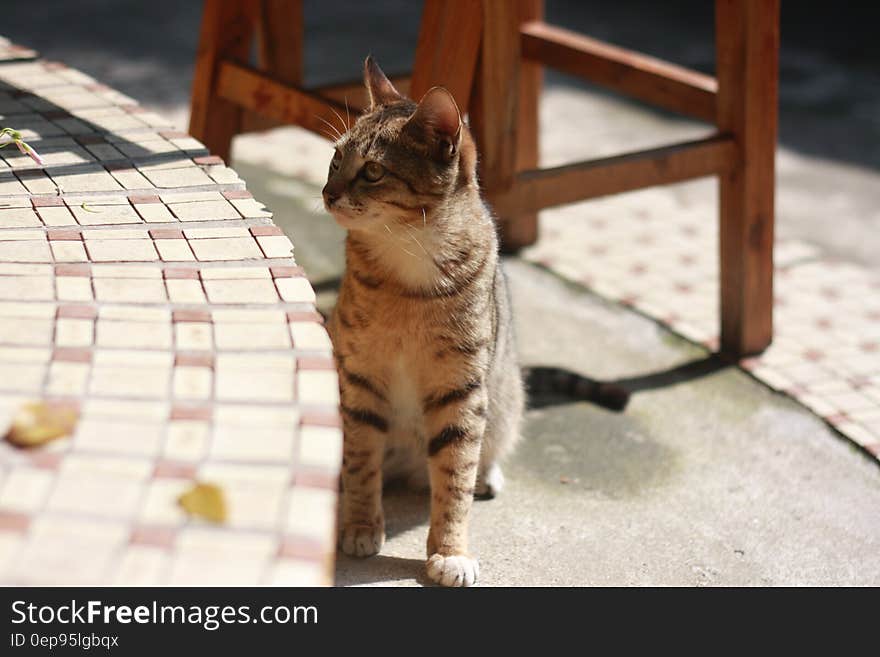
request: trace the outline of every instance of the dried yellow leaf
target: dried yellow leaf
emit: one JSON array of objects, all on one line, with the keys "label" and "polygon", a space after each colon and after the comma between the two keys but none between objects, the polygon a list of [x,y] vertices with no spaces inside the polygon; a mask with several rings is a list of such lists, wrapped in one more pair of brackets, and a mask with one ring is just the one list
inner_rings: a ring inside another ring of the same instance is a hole
[{"label": "dried yellow leaf", "polygon": [[178,498],[178,504],[191,516],[202,518],[217,523],[223,523],[227,517],[227,509],[222,489],[214,484],[206,483],[197,483]]},{"label": "dried yellow leaf", "polygon": [[78,413],[73,407],[43,402],[32,402],[23,405],[15,415],[5,437],[7,441],[19,447],[35,447],[65,436],[73,432],[78,418]]}]

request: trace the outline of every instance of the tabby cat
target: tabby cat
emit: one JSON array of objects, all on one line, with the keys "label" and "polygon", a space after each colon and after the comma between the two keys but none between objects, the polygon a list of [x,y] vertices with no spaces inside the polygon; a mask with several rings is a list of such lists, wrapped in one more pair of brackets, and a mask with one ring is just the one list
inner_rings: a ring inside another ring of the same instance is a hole
[{"label": "tabby cat", "polygon": [[[481,198],[476,171],[477,150],[452,96],[444,88],[431,88],[418,104],[400,95],[371,58],[365,61],[365,82],[371,106],[338,141],[323,194],[325,207],[347,231],[345,271],[336,308],[329,324],[339,375],[344,435],[343,486],[340,543],[345,554],[367,556],[378,553],[385,541],[382,491],[383,480],[402,476],[431,490],[430,530],[427,539],[427,575],[435,582],[448,586],[471,586],[478,578],[478,563],[468,552],[468,517],[474,496],[493,497],[504,484],[499,462],[518,439],[524,403],[524,387],[514,348],[509,296],[499,262],[495,222]],[[562,379],[554,387],[578,386],[584,378]]]}]

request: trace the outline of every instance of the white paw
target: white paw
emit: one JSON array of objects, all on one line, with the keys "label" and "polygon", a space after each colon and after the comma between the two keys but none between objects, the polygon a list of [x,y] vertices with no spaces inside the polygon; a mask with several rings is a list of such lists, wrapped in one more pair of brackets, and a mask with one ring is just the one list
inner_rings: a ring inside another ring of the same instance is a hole
[{"label": "white paw", "polygon": [[434,554],[428,558],[426,565],[428,577],[434,582],[444,586],[453,587],[471,586],[476,583],[479,573],[479,568],[477,560],[464,555],[443,556],[439,554]]},{"label": "white paw", "polygon": [[343,552],[349,556],[365,557],[377,554],[381,549],[385,540],[384,528],[380,525],[365,525],[351,524],[343,527],[340,536],[340,545]]},{"label": "white paw", "polygon": [[500,467],[497,463],[493,463],[486,471],[479,471],[475,488],[475,496],[481,498],[492,499],[503,489],[505,481],[503,473]]}]

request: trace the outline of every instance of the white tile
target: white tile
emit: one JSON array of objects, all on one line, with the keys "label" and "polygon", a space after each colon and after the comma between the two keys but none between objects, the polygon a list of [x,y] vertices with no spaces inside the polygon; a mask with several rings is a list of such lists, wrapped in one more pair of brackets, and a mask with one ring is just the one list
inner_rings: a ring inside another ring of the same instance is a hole
[{"label": "white tile", "polygon": [[321,427],[306,425],[300,428],[299,443],[299,463],[303,465],[321,467],[336,472],[341,466],[343,438],[341,430],[331,427]]}]

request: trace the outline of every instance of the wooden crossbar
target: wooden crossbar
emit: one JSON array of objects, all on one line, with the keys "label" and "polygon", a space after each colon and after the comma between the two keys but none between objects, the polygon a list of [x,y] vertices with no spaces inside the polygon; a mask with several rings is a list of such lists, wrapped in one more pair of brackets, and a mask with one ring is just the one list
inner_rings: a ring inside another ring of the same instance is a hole
[{"label": "wooden crossbar", "polygon": [[[341,83],[314,88],[310,91],[318,96],[342,104],[348,103],[350,110],[360,112],[366,109],[368,100],[363,80],[359,79]],[[404,76],[389,76],[390,81],[401,94],[408,96],[410,91],[411,77],[406,75]]]},{"label": "wooden crossbar", "polygon": [[321,97],[315,93],[279,82],[267,75],[247,66],[229,61],[220,62],[217,78],[216,91],[218,96],[265,117],[284,124],[295,124],[327,137],[329,129],[325,121],[332,123],[336,119],[334,110],[345,117],[345,105],[334,100]]},{"label": "wooden crossbar", "polygon": [[[264,83],[268,83],[274,98],[288,97],[298,99],[304,94],[319,102],[324,102],[352,120],[367,108],[368,99],[362,79],[306,89],[284,84],[255,70],[232,63],[227,63],[238,69],[246,69],[247,75],[238,70],[228,72],[226,93],[235,96],[228,99],[247,108],[242,128],[243,132],[266,130],[277,126],[297,123],[276,115],[270,117],[262,105],[256,108],[244,103],[237,94],[235,85],[241,85],[241,78],[248,78],[244,88],[251,89],[256,88],[256,76],[262,76]],[[411,78],[408,74],[389,78],[399,92],[405,95],[409,94]],[[318,120],[319,132],[324,137],[326,125]],[[334,116],[331,110],[320,115],[326,119]],[[277,107],[277,101],[273,101],[273,106]],[[284,92],[277,87],[284,87]]]},{"label": "wooden crossbar", "polygon": [[507,216],[536,211],[546,208],[592,198],[728,172],[737,165],[737,149],[732,137],[725,135],[715,135],[708,138],[653,149],[550,168],[524,171],[518,174],[511,189],[490,199],[498,215]]},{"label": "wooden crossbar", "polygon": [[676,112],[715,123],[717,82],[713,77],[636,52],[608,44],[571,31],[538,21],[523,23],[520,30],[522,53],[525,58],[566,73],[594,82],[615,91]]}]

